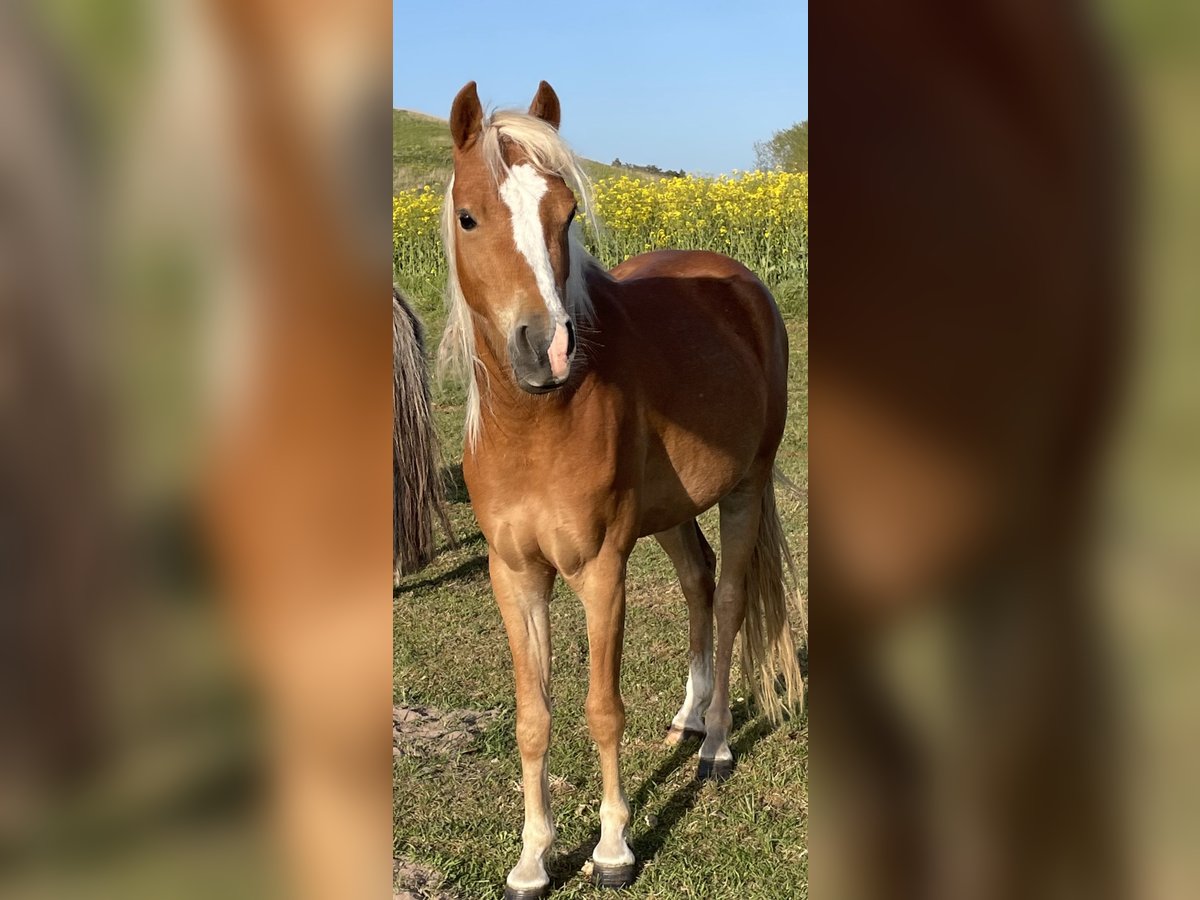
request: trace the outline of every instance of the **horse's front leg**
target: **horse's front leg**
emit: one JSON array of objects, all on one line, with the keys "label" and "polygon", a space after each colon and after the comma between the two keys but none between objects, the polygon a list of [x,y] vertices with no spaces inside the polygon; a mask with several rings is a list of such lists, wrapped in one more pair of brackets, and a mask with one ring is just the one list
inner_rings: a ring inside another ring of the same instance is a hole
[{"label": "horse's front leg", "polygon": [[521,757],[525,813],[521,857],[506,879],[505,900],[533,900],[543,895],[550,881],[543,861],[555,838],[546,762],[551,730],[550,698],[551,646],[548,604],[555,572],[544,566],[528,562],[520,572],[511,568],[493,551],[489,556],[492,585],[508,636],[513,662],[517,712],[516,735]]},{"label": "horse's front leg", "polygon": [[593,879],[596,884],[608,887],[625,887],[633,881],[635,859],[626,839],[631,810],[621,784],[618,753],[625,725],[625,711],[620,689],[620,677],[625,607],[625,580],[627,553],[607,553],[589,563],[571,584],[583,601],[586,614],[589,644],[590,670],[586,710],[590,732],[598,751],[602,777],[601,836],[593,852]]}]

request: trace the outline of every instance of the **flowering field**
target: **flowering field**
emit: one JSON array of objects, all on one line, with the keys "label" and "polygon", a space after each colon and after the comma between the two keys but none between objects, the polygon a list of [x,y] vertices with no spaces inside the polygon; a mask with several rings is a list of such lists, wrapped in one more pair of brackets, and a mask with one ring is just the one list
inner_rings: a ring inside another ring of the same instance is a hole
[{"label": "flowering field", "polygon": [[[780,172],[752,172],[712,179],[689,177],[649,181],[623,176],[599,180],[594,185],[595,212],[602,225],[599,240],[585,223],[588,245],[608,267],[638,253],[666,247],[713,250],[737,258],[769,283],[797,279],[806,295],[808,230],[808,175]],[[396,274],[414,278],[444,278],[445,263],[438,232],[442,193],[427,187],[401,192],[393,197],[393,258]]]}]

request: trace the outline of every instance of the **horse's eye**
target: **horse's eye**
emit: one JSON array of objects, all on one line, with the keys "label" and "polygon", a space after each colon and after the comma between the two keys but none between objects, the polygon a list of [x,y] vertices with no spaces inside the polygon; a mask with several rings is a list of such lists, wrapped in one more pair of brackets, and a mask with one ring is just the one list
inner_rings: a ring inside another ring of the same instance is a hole
[{"label": "horse's eye", "polygon": [[461,209],[458,213],[458,220],[461,227],[467,231],[474,229],[476,227],[477,223],[467,211]]}]

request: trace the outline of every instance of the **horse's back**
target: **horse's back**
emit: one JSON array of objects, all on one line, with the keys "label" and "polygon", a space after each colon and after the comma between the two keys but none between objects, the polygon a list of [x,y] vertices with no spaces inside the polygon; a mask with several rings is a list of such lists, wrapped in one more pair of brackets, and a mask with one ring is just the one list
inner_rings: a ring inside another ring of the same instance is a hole
[{"label": "horse's back", "polygon": [[611,276],[624,286],[627,312],[635,318],[644,320],[648,328],[667,327],[689,342],[702,338],[701,332],[717,333],[720,340],[734,346],[751,343],[766,369],[766,380],[780,380],[780,390],[784,390],[787,360],[787,338],[781,315],[770,291],[750,269],[733,258],[715,252],[665,249],[644,253],[626,260],[610,271]]},{"label": "horse's back", "polygon": [[751,270],[732,258],[715,252],[692,250],[663,249],[645,253],[629,258],[612,269],[610,273],[616,279],[622,281],[651,277],[676,277],[747,278],[758,281]]}]

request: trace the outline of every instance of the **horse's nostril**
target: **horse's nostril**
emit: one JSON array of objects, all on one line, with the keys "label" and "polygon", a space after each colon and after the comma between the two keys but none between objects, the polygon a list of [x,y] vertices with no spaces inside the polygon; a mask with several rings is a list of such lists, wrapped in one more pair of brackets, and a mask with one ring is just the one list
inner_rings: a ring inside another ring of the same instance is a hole
[{"label": "horse's nostril", "polygon": [[573,354],[576,344],[574,328],[572,322],[568,319],[566,323],[567,339],[568,339],[567,348],[567,356],[569,357]]},{"label": "horse's nostril", "polygon": [[529,335],[529,327],[526,325],[519,325],[516,330],[517,345],[524,350],[528,350],[536,355],[536,349]]}]

